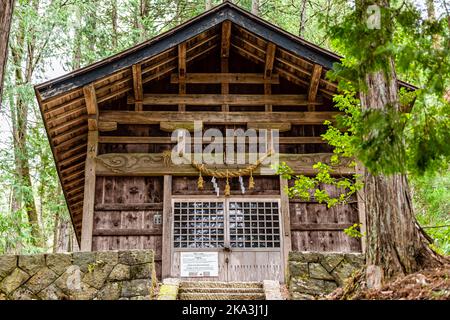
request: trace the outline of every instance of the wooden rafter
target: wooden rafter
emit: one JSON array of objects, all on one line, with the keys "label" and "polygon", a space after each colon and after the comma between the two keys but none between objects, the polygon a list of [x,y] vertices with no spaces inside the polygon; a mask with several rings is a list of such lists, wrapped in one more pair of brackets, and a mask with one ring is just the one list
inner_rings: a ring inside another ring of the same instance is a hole
[{"label": "wooden rafter", "polygon": [[[270,42],[269,42],[267,46],[266,53],[265,67],[264,74],[264,79],[267,80],[271,78],[272,76],[274,62],[276,50],[276,45]],[[270,95],[271,93],[271,83],[265,82],[264,85],[264,94],[266,95]],[[271,112],[272,110],[272,105],[270,104],[266,104],[265,107],[265,111],[267,112]]]},{"label": "wooden rafter", "polygon": [[[179,94],[182,95],[186,94],[186,84],[185,80],[186,76],[186,44],[185,42],[178,45],[178,67],[179,89]],[[185,104],[180,103],[178,107],[181,112],[185,111]]]},{"label": "wooden rafter", "polygon": [[308,100],[310,104],[308,104],[308,110],[310,111],[314,111],[315,107],[314,102],[316,102],[317,96],[322,70],[322,66],[315,64],[313,68],[308,94]]},{"label": "wooden rafter", "polygon": [[138,111],[142,111],[143,107],[142,101],[143,97],[143,90],[142,73],[142,69],[141,64],[136,64],[132,66],[133,86],[134,97],[135,101],[135,110]]},{"label": "wooden rafter", "polygon": [[89,84],[91,85],[84,86],[83,89],[88,117],[88,130],[90,131],[94,131],[98,130],[98,107],[96,94],[95,89],[93,84]]}]

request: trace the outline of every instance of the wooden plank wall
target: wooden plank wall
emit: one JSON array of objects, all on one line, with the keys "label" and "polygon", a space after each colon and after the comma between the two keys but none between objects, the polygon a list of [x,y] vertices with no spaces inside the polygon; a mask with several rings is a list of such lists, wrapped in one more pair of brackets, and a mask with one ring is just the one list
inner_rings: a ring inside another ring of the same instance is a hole
[{"label": "wooden plank wall", "polygon": [[161,215],[161,221],[165,221],[162,216],[163,186],[163,177],[97,177],[93,231],[93,251],[99,251],[123,249],[155,249],[155,257],[157,276],[161,278],[162,224],[154,224],[154,216],[157,214]]},{"label": "wooden plank wall", "polygon": [[[359,220],[356,197],[350,200],[348,204],[336,206],[328,209],[326,204],[321,204],[312,199],[308,201],[297,199],[291,199],[289,204],[290,212],[291,231],[292,251],[298,251],[340,252],[361,252],[361,240],[347,236],[342,230],[360,221]],[[335,187],[322,185],[321,184],[320,189],[326,189],[331,195],[335,195],[339,194]],[[291,180],[288,185],[292,186],[293,182]]]}]

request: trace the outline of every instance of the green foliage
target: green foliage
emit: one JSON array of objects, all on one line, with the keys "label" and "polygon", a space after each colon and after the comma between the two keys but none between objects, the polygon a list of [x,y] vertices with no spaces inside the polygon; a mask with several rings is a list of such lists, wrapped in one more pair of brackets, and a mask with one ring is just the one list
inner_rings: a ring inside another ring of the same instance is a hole
[{"label": "green foliage", "polygon": [[[284,162],[275,167],[277,173],[286,179],[292,179],[294,183],[292,187],[287,187],[285,191],[290,198],[299,198],[303,200],[310,201],[312,198],[320,203],[326,203],[328,208],[332,207],[339,204],[345,204],[356,192],[362,188],[362,184],[359,180],[359,175],[354,175],[353,179],[345,178],[337,178],[332,176],[333,169],[329,165],[319,162],[313,165],[313,168],[317,170],[316,176],[311,177],[300,175],[293,175],[292,169]],[[328,185],[335,186],[341,193],[337,196],[331,196],[323,187],[323,185]]]},{"label": "green foliage", "polygon": [[344,233],[350,237],[354,238],[358,238],[358,239],[364,236],[364,234],[360,232],[361,224],[362,223],[356,223],[351,226],[345,229],[344,228]]}]

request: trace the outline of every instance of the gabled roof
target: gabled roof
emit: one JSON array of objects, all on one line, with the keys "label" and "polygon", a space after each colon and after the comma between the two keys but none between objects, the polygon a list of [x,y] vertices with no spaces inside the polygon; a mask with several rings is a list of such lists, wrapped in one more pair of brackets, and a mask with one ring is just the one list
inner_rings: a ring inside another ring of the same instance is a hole
[{"label": "gabled roof", "polygon": [[143,60],[160,53],[169,48],[177,45],[199,34],[228,19],[235,24],[250,31],[263,38],[274,43],[278,46],[286,49],[313,62],[321,65],[328,69],[332,68],[333,63],[338,62],[341,57],[329,51],[319,47],[303,39],[293,35],[242,9],[227,1],[171,30],[127,50],[108,58],[60,77],[41,84],[35,87],[43,101],[47,99],[75,88],[83,86],[121,69],[126,68]]},{"label": "gabled roof", "polygon": [[[190,43],[187,55],[188,62],[198,59],[214,46],[221,46],[217,43],[219,26],[225,21],[231,21],[234,28],[243,33],[247,38],[235,44],[240,54],[255,62],[264,63],[265,55],[265,46],[270,42],[277,46],[277,60],[274,71],[297,85],[308,86],[313,73],[314,65],[322,66],[323,70],[319,77],[319,91],[329,98],[336,92],[336,84],[324,79],[325,72],[332,68],[333,64],[340,61],[341,57],[289,33],[246,11],[229,2],[224,3],[159,36],[113,56],[60,77],[35,86],[35,90],[65,196],[77,234],[80,235],[84,185],[84,167],[87,145],[88,119],[86,102],[82,88],[89,84],[94,84],[97,103],[101,108],[102,104],[126,96],[133,88],[132,66],[138,64],[142,65],[143,84],[168,75],[177,68],[177,46],[185,42]],[[402,82],[400,85],[411,89],[415,87]]]}]

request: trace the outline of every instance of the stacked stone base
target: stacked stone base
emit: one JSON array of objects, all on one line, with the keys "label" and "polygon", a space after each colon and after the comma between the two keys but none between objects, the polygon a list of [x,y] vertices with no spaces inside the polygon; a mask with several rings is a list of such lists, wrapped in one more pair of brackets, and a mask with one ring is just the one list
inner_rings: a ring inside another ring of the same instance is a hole
[{"label": "stacked stone base", "polygon": [[357,253],[305,252],[290,252],[288,264],[289,266],[289,289],[292,299],[317,299],[332,292],[338,287],[343,285],[345,280],[364,265],[364,255]]},{"label": "stacked stone base", "polygon": [[85,252],[53,254],[21,255],[6,255],[0,256],[0,300],[30,300],[34,299],[45,300],[129,300],[152,299],[155,286],[157,282],[154,266],[154,256],[152,250],[128,250],[126,251]]}]

